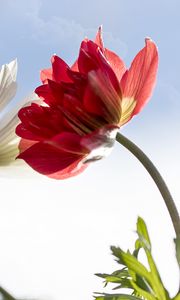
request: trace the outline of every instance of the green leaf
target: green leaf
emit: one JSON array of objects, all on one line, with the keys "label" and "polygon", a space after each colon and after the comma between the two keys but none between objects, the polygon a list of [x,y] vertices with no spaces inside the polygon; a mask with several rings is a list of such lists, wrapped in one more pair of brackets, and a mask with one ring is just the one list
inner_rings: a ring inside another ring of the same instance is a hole
[{"label": "green leaf", "polygon": [[175,239],[174,240],[176,248],[176,257],[180,268],[180,237],[179,237]]},{"label": "green leaf", "polygon": [[136,278],[136,282],[139,287],[146,291],[151,293],[152,291],[152,289],[145,279],[142,277],[137,275]]},{"label": "green leaf", "polygon": [[164,287],[159,273],[151,253],[151,244],[148,232],[147,227],[143,219],[139,217],[138,216],[137,227],[137,231],[139,238],[136,242],[136,249],[144,248],[150,268],[152,281],[151,280],[152,284],[151,285],[156,294],[158,298],[162,300],[166,300],[168,295],[168,294]]},{"label": "green leaf", "polygon": [[[96,274],[100,277],[104,278],[107,285],[109,282],[118,284],[114,289],[126,288],[130,289],[130,292],[133,292],[131,297],[141,297],[136,299],[155,300],[170,300],[169,295],[163,284],[161,279],[157,268],[151,253],[151,243],[148,232],[146,224],[142,218],[138,217],[137,224],[137,229],[138,239],[136,240],[135,249],[132,255],[129,251],[125,252],[121,248],[113,246],[111,247],[112,253],[117,259],[117,262],[125,267],[121,270],[116,271],[111,274]],[[140,249],[144,250],[146,255],[149,268],[144,266],[138,259],[138,254]],[[98,295],[97,300],[105,300],[107,299],[112,300],[123,299],[125,298],[116,298],[123,294],[111,295],[103,294],[103,296]],[[180,261],[180,240],[176,241],[177,255],[178,261]],[[180,300],[179,295],[178,295],[172,300]],[[125,294],[126,299],[131,299],[133,298],[126,298],[130,296]]]},{"label": "green leaf", "polygon": [[146,250],[146,253],[147,257],[151,272],[152,282],[152,287],[156,294],[158,298],[162,300],[166,300],[167,298],[167,292],[164,287],[160,276],[155,263],[151,254],[151,253]]},{"label": "green leaf", "polygon": [[147,300],[157,300],[157,298],[153,296],[153,295],[146,291],[140,288],[135,282],[131,281],[132,287],[133,285],[134,291],[135,289],[137,293]]},{"label": "green leaf", "polygon": [[116,278],[117,280],[121,279],[125,277],[128,277],[129,275],[128,270],[125,268],[123,268],[123,269],[115,271],[111,274],[105,274],[107,273],[100,274],[102,273],[96,273],[95,275],[102,278],[106,279],[112,277],[112,278]]},{"label": "green leaf", "polygon": [[112,289],[115,290],[123,288],[131,289],[132,291],[133,288],[130,282],[130,279],[129,279],[123,278],[125,279],[122,279],[120,284]]},{"label": "green leaf", "polygon": [[[161,281],[158,280],[158,285],[157,282],[157,276],[149,272],[143,264],[137,260],[137,258],[129,253],[130,252],[126,253],[124,251],[119,248],[113,247],[111,247],[113,254],[117,257],[118,257],[122,264],[128,267],[128,270],[129,274],[133,280],[133,282],[137,283],[140,289],[144,290],[147,292],[153,292],[153,286],[158,295],[163,296],[159,298],[162,299],[160,300],[166,299],[166,295],[165,291],[162,286]],[[156,270],[155,266],[151,260],[151,266],[153,266],[154,270]],[[148,256],[150,252],[146,248],[148,254]],[[149,260],[150,262],[150,257]]]},{"label": "green leaf", "polygon": [[150,274],[144,265],[137,260],[134,256],[129,253],[125,253],[125,252],[121,250],[121,259],[128,268],[129,270],[134,272],[140,276],[144,277],[149,282],[151,282],[151,278]]},{"label": "green leaf", "polygon": [[97,276],[101,278],[105,279],[106,283],[106,284],[111,283],[119,283],[119,286],[113,289],[122,288],[131,288],[132,290],[132,287],[130,283],[130,276],[127,269],[125,268],[123,268],[123,269],[115,271],[111,274],[102,273],[104,274],[99,273],[95,274]]},{"label": "green leaf", "polygon": [[95,295],[95,299],[98,300],[138,300],[142,299],[131,295],[121,294],[102,294],[96,297]]},{"label": "green leaf", "polygon": [[112,252],[113,255],[117,258],[118,258],[117,262],[123,265],[124,265],[124,262],[121,257],[121,252],[122,252],[121,248],[113,246],[110,247],[110,248]]}]

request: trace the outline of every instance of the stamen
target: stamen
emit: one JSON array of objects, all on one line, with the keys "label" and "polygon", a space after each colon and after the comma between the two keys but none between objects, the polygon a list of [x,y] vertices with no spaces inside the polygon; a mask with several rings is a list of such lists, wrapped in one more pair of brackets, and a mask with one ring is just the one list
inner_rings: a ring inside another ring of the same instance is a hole
[{"label": "stamen", "polygon": [[80,117],[86,124],[92,128],[92,130],[96,129],[102,126],[103,125],[105,125],[105,121],[104,123],[103,121],[98,119],[98,116],[96,119],[93,115],[93,117],[89,114],[84,111],[81,107],[77,106],[75,106],[76,109],[79,113],[80,111]]},{"label": "stamen", "polygon": [[59,108],[62,112],[66,118],[66,121],[67,119],[69,125],[78,133],[81,135],[83,135],[91,132],[92,131],[81,122],[79,122],[79,120],[73,115],[63,107],[59,106]]}]

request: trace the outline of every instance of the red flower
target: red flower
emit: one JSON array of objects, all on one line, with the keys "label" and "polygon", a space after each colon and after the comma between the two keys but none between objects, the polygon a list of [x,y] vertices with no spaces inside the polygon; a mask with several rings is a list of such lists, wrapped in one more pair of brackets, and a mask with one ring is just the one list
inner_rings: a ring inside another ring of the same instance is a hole
[{"label": "red flower", "polygon": [[52,57],[52,68],[41,71],[41,78],[43,85],[39,86],[35,91],[40,98],[44,100],[44,105],[33,104],[20,110],[19,115],[21,122],[16,129],[16,133],[22,138],[20,144],[20,155],[17,157],[24,159],[32,168],[41,173],[57,179],[62,179],[73,176],[83,171],[91,161],[97,160],[103,157],[112,149],[118,128],[130,120],[136,114],[141,110],[148,100],[152,92],[155,83],[158,63],[158,55],[156,46],[150,39],[146,39],[146,45],[135,57],[129,69],[126,68],[122,60],[114,53],[104,47],[100,28],[94,42],[88,39],[82,40],[78,59],[71,68],[60,58],[56,55]]}]

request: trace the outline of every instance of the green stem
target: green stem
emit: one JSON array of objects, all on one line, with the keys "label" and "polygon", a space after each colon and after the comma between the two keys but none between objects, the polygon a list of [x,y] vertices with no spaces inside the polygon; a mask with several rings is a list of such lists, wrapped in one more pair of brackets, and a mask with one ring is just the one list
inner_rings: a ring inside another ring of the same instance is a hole
[{"label": "green stem", "polygon": [[0,295],[1,295],[4,297],[1,299],[6,300],[17,300],[12,296],[5,290],[0,286]]},{"label": "green stem", "polygon": [[171,218],[177,238],[180,238],[180,217],[178,211],[171,195],[166,184],[161,175],[157,169],[151,161],[145,154],[143,151],[127,138],[118,132],[116,138],[116,140],[131,152],[142,164],[146,169],[153,179],[157,186],[163,198]]}]

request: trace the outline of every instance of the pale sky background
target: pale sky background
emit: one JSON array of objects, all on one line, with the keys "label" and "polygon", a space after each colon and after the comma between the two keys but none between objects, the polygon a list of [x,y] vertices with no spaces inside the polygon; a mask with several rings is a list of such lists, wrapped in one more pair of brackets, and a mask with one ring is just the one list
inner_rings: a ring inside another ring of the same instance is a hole
[{"label": "pale sky background", "polygon": [[[30,172],[24,173],[18,169],[1,170],[0,225],[0,284],[16,296],[20,298],[24,297],[53,300],[84,300],[92,299],[93,291],[103,292],[102,280],[92,274],[99,272],[111,272],[119,268],[110,254],[109,245],[119,245],[125,250],[132,247],[136,237],[134,232],[137,215],[141,216],[146,220],[153,244],[153,252],[164,283],[172,296],[177,292],[179,280],[173,245],[174,232],[165,206],[158,191],[148,174],[130,153],[117,144],[110,157],[92,165],[83,173],[77,177],[64,181],[54,181]],[[76,58],[80,42],[85,36],[93,38],[99,25],[103,24],[105,45],[123,58],[128,66],[135,55],[144,45],[144,37],[149,36],[159,45],[160,63],[157,85],[152,98],[141,114],[135,117],[121,132],[138,144],[155,163],[164,177],[180,210],[180,156],[180,44],[180,0],[174,0],[115,0],[67,1],[50,0],[0,0],[0,64],[8,63],[17,56],[19,65],[18,74],[18,87],[17,99],[26,96],[40,84],[39,75],[40,69],[50,66],[50,56],[55,53],[71,64]]]}]

